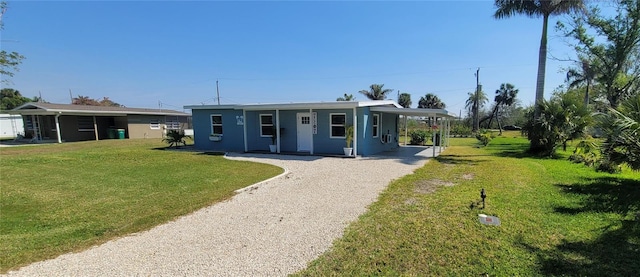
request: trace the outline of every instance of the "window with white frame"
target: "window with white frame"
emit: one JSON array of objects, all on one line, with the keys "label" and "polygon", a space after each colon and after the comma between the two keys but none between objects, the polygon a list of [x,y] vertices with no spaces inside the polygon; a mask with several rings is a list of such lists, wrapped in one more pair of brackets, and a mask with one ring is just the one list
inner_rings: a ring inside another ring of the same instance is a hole
[{"label": "window with white frame", "polygon": [[85,131],[93,131],[95,130],[94,127],[93,117],[87,116],[78,116],[77,119],[78,127],[78,131],[84,132]]},{"label": "window with white frame", "polygon": [[165,119],[165,121],[166,129],[171,130],[180,130],[180,123],[178,119]]},{"label": "window with white frame", "polygon": [[273,119],[273,115],[269,114],[260,114],[260,133],[261,137],[272,137],[273,135],[274,128]]},{"label": "window with white frame", "polygon": [[344,113],[331,113],[330,116],[330,137],[333,138],[345,138],[346,130],[346,114]]},{"label": "window with white frame", "polygon": [[212,130],[211,134],[219,134],[219,135],[223,134],[222,117],[222,115],[218,114],[214,114],[212,115],[211,116],[211,120]]},{"label": "window with white frame", "polygon": [[150,122],[150,129],[157,130],[155,129],[160,129],[160,121],[157,119],[151,119]]},{"label": "window with white frame", "polygon": [[374,114],[372,120],[373,125],[372,128],[372,134],[374,138],[378,137],[379,135],[379,127],[380,123],[379,118],[379,114]]}]

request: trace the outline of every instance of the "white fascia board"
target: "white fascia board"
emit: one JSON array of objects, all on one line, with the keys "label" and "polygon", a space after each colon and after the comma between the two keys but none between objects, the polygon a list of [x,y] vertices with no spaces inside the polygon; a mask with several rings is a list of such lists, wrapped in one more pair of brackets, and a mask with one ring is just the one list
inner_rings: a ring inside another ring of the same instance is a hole
[{"label": "white fascia board", "polygon": [[239,107],[241,105],[189,105],[187,106],[183,106],[184,109],[199,110],[212,110],[219,109],[217,110],[224,109],[235,109]]},{"label": "white fascia board", "polygon": [[372,111],[391,113],[410,116],[418,116],[441,117],[447,117],[452,118],[455,117],[450,115],[447,111],[443,109],[432,109],[410,108],[404,108],[382,107],[372,107],[371,110]]},{"label": "white fascia board", "polygon": [[240,105],[237,107],[238,109],[249,110],[297,110],[320,109],[344,109],[357,107],[358,102],[348,101],[338,101],[334,102],[328,102],[300,103],[292,103],[270,104],[258,104]]}]

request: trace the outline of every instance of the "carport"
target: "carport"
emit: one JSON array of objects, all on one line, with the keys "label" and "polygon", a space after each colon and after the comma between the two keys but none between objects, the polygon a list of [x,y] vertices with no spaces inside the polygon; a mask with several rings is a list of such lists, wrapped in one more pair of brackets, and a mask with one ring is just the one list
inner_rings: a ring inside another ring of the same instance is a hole
[{"label": "carport", "polygon": [[407,145],[408,131],[406,127],[407,123],[407,116],[414,116],[432,118],[438,131],[433,132],[433,138],[434,143],[433,152],[433,156],[436,156],[436,135],[439,134],[440,142],[437,147],[439,147],[438,152],[442,152],[443,147],[449,147],[449,141],[451,124],[451,120],[455,118],[455,116],[451,115],[444,109],[433,109],[411,108],[400,108],[379,106],[377,107],[372,107],[371,111],[388,113],[402,115],[405,120],[405,145]]}]

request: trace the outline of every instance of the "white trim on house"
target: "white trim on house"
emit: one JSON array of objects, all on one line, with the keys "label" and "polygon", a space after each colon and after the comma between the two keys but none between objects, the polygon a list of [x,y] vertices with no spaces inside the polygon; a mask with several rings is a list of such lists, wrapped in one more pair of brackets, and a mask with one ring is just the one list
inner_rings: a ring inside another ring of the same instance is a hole
[{"label": "white trim on house", "polygon": [[[216,134],[223,135],[224,131],[223,124],[223,118],[222,114],[210,114],[209,119],[210,117],[210,121],[211,133],[209,134]],[[220,118],[220,123],[214,125],[213,117],[215,116],[219,116]],[[220,127],[222,131],[219,133],[215,133],[214,130],[214,126],[220,126]]]},{"label": "white trim on house", "polygon": [[[347,122],[346,113],[330,113],[328,122],[329,124],[329,137],[333,139],[344,139],[346,138],[346,134]],[[341,136],[334,136],[333,131],[333,126],[338,127],[343,126],[345,135]],[[344,116],[344,122],[341,124],[334,124],[332,120],[334,115],[340,115]]]},{"label": "white trim on house", "polygon": [[[274,129],[276,124],[275,123],[273,114],[259,114],[259,121],[260,133],[260,137],[266,138],[265,137],[271,138],[274,134],[269,135],[265,135],[263,132],[263,127],[268,126],[270,126],[272,130]],[[263,117],[271,117],[271,124],[264,124],[262,120]]]},{"label": "white trim on house", "polygon": [[262,110],[295,110],[318,109],[347,109],[360,107],[379,106],[389,106],[389,108],[403,108],[393,100],[373,100],[371,101],[346,101],[324,102],[316,102],[284,103],[247,104],[229,105],[196,105],[184,106],[185,109],[199,110],[202,109],[206,110],[211,109],[241,109],[249,111]]},{"label": "white trim on house", "polygon": [[380,128],[381,124],[380,119],[380,114],[373,114],[372,117],[372,124],[373,138],[378,138],[380,134]]}]

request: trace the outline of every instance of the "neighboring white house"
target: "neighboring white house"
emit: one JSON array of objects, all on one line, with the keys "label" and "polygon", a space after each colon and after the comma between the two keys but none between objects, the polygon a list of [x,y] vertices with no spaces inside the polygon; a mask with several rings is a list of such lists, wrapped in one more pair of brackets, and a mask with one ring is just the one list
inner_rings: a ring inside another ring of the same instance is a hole
[{"label": "neighboring white house", "polygon": [[11,139],[16,138],[19,134],[24,135],[24,127],[23,120],[21,115],[0,114],[0,139]]}]

